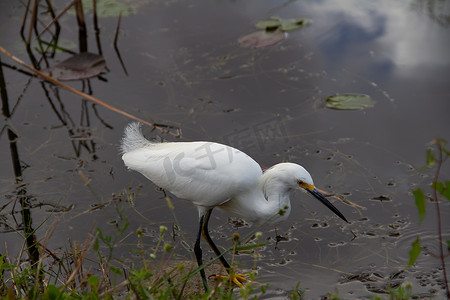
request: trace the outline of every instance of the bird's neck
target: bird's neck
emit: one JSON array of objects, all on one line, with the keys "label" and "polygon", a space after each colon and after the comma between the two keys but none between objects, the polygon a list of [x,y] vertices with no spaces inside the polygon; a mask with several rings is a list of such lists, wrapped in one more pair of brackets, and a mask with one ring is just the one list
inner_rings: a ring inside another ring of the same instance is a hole
[{"label": "bird's neck", "polygon": [[272,174],[271,170],[269,170],[263,174],[260,179],[259,184],[259,188],[262,192],[266,201],[273,205],[282,207],[284,205],[290,205],[290,196],[291,188],[284,182],[278,177],[274,174]]},{"label": "bird's neck", "polygon": [[257,190],[258,196],[257,195],[258,202],[255,206],[256,213],[258,217],[257,223],[275,224],[287,219],[291,211],[290,196],[291,189],[279,178],[275,174],[271,174],[270,170],[268,170],[260,178]]},{"label": "bird's neck", "polygon": [[235,198],[233,198],[219,206],[223,210],[229,213],[240,217],[257,225],[262,224],[275,224],[287,219],[291,211],[290,198],[290,193],[291,189],[273,173],[268,170],[260,177],[256,188],[242,194]]}]

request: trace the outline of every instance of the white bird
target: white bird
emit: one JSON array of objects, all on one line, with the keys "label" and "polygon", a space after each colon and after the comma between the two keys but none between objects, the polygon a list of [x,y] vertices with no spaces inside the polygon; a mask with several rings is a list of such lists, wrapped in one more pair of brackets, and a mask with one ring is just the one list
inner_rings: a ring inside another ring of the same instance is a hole
[{"label": "white bird", "polygon": [[[263,172],[259,164],[249,156],[241,151],[229,146],[212,142],[171,142],[165,143],[151,142],[142,135],[140,122],[131,123],[126,127],[121,144],[122,158],[128,168],[139,172],[159,187],[170,192],[179,198],[190,201],[197,207],[199,215],[199,228],[194,248],[194,252],[199,266],[202,266],[202,251],[200,247],[200,236],[202,235],[219,258],[229,275],[230,280],[241,286],[241,282],[247,281],[243,275],[233,273],[230,266],[209,236],[208,223],[213,208],[218,207],[226,212],[257,224],[267,223],[275,224],[286,219],[291,211],[290,194],[291,190],[303,190],[308,192],[324,204],[343,220],[348,222],[344,216],[316,189],[310,175],[302,166],[292,163],[280,163],[268,169]],[[205,290],[208,290],[204,268],[200,270]]]}]

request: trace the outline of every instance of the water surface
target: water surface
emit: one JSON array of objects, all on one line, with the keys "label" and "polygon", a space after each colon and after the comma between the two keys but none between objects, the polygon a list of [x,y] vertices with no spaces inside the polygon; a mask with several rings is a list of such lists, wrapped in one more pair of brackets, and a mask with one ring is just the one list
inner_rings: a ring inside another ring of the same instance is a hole
[{"label": "water surface", "polygon": [[[219,141],[235,146],[249,154],[265,168],[284,160],[299,163],[309,170],[317,186],[331,193],[341,194],[361,208],[332,200],[351,222],[346,225],[315,200],[299,192],[292,196],[293,209],[288,221],[277,227],[277,234],[287,238],[277,244],[274,228],[264,228],[264,238],[271,244],[260,250],[258,282],[270,283],[268,297],[282,297],[299,282],[307,300],[337,292],[343,299],[367,297],[374,293],[385,293],[388,287],[411,281],[415,295],[444,297],[439,261],[430,255],[421,255],[416,265],[406,271],[409,247],[419,234],[428,249],[438,253],[435,208],[429,203],[426,217],[420,226],[411,191],[419,186],[427,190],[434,173],[417,171],[425,162],[425,145],[437,136],[449,140],[449,69],[450,65],[449,4],[443,1],[410,1],[399,3],[383,1],[298,1],[282,3],[270,1],[139,1],[134,12],[123,16],[119,37],[119,49],[126,73],[113,47],[117,17],[100,18],[102,50],[109,70],[102,79],[68,84],[143,119],[179,128],[186,139]],[[22,227],[22,217],[17,198],[18,191],[25,193],[38,239],[43,239],[48,228],[57,227],[46,247],[57,252],[65,251],[69,241],[83,242],[89,229],[99,227],[106,233],[114,234],[116,224],[121,222],[115,207],[119,206],[130,224],[114,254],[123,259],[140,260],[132,250],[137,247],[136,229],[142,227],[146,233],[145,246],[154,246],[161,223],[172,229],[174,219],[165,203],[163,194],[140,175],[126,170],[117,151],[123,128],[130,120],[59,88],[4,67],[11,118],[2,122],[15,130],[23,180],[16,182],[11,156],[10,142],[4,131],[1,137],[1,231],[11,256],[20,251],[23,241],[18,232]],[[274,15],[284,18],[306,17],[312,21],[310,26],[290,33],[281,44],[258,50],[240,48],[238,38],[255,30],[254,22]],[[0,13],[1,45],[25,61],[29,61],[19,34],[24,8],[17,3],[2,3]],[[346,93],[366,94],[376,101],[375,107],[357,111],[339,111],[325,108],[324,100],[327,96]],[[236,231],[243,236],[253,230],[247,226],[236,228],[229,224],[225,214],[215,210],[211,222],[212,236],[220,246],[231,247],[230,235]],[[176,216],[187,240],[192,244],[196,234],[197,213],[193,205],[174,198]],[[62,18],[61,43],[77,51],[77,33],[74,16],[68,15]],[[448,201],[441,206],[445,237],[449,239]],[[181,258],[191,258],[188,249],[167,236]],[[93,27],[88,21],[89,51],[97,52]],[[243,254],[237,257],[244,269],[253,267],[253,256]],[[132,206],[125,202],[126,196],[118,197],[128,189],[138,193]],[[146,128],[146,136],[176,139]],[[58,52],[50,64],[66,59],[67,54]],[[450,173],[448,167],[442,169],[442,179],[447,180]],[[205,254],[208,259],[214,256],[204,243]],[[109,204],[101,209],[92,209],[103,201]],[[14,66],[12,61],[2,55],[2,62]],[[80,176],[80,172],[90,180],[88,187]],[[0,253],[7,251],[3,242]]]}]

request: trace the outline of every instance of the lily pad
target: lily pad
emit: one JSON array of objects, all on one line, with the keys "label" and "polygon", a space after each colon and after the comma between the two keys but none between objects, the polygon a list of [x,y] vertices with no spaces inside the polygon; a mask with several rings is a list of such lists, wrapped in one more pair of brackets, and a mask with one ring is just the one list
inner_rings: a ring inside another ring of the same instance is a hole
[{"label": "lily pad", "polygon": [[376,102],[367,95],[349,94],[344,94],[342,95],[336,95],[330,96],[326,98],[326,107],[331,109],[346,110],[361,110],[367,108],[373,107]]},{"label": "lily pad", "polygon": [[[97,16],[101,18],[114,17],[118,17],[120,13],[124,17],[137,14],[140,8],[148,3],[148,0],[96,0],[97,10]],[[82,0],[84,12],[87,13],[93,11],[93,0]],[[72,7],[69,11],[69,13],[75,15],[75,9]]]},{"label": "lily pad", "polygon": [[252,47],[257,49],[274,45],[284,40],[288,36],[285,32],[278,30],[274,31],[270,31],[260,30],[241,37],[238,41],[241,46],[247,48]]},{"label": "lily pad", "polygon": [[105,59],[100,55],[95,54],[87,52],[82,52],[84,53],[76,54],[54,66],[44,70],[42,72],[47,75],[62,81],[67,80],[79,80],[94,77],[98,75],[105,69],[106,65]]},{"label": "lily pad", "polygon": [[255,25],[257,28],[262,29],[269,31],[279,28],[281,24],[279,20],[280,19],[274,19],[272,18],[268,20],[262,20],[258,21]]},{"label": "lily pad", "polygon": [[262,20],[258,21],[255,25],[257,28],[266,30],[267,31],[271,31],[279,29],[279,30],[283,31],[287,31],[296,30],[301,28],[309,24],[309,20],[308,19],[300,18],[286,19],[282,19],[277,17],[271,17],[270,19],[266,20]]}]

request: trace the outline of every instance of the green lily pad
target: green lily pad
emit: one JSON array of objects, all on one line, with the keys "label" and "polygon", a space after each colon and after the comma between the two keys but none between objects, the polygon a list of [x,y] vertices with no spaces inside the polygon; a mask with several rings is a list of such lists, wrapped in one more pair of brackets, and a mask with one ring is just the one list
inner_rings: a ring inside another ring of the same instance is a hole
[{"label": "green lily pad", "polygon": [[[118,17],[121,12],[122,17],[124,17],[132,15],[136,15],[139,10],[142,6],[146,5],[149,0],[96,0],[97,10],[97,16],[101,18],[114,17]],[[87,13],[93,11],[93,0],[82,0],[84,12]],[[75,9],[72,7],[69,11],[70,14],[75,14]]]},{"label": "green lily pad", "polygon": [[255,25],[257,28],[269,31],[274,30],[279,28],[281,24],[279,20],[277,19],[270,19],[268,20],[262,20],[258,21]]},{"label": "green lily pad", "polygon": [[344,94],[342,95],[336,95],[330,96],[326,98],[326,107],[331,109],[346,110],[361,110],[367,108],[373,107],[376,102],[367,95],[349,94]]},{"label": "green lily pad", "polygon": [[262,20],[258,21],[255,25],[257,28],[266,30],[267,31],[271,31],[279,29],[279,30],[284,31],[290,31],[299,29],[309,24],[309,20],[307,19],[301,18],[283,19],[276,17],[271,17],[270,19],[266,20]]}]

